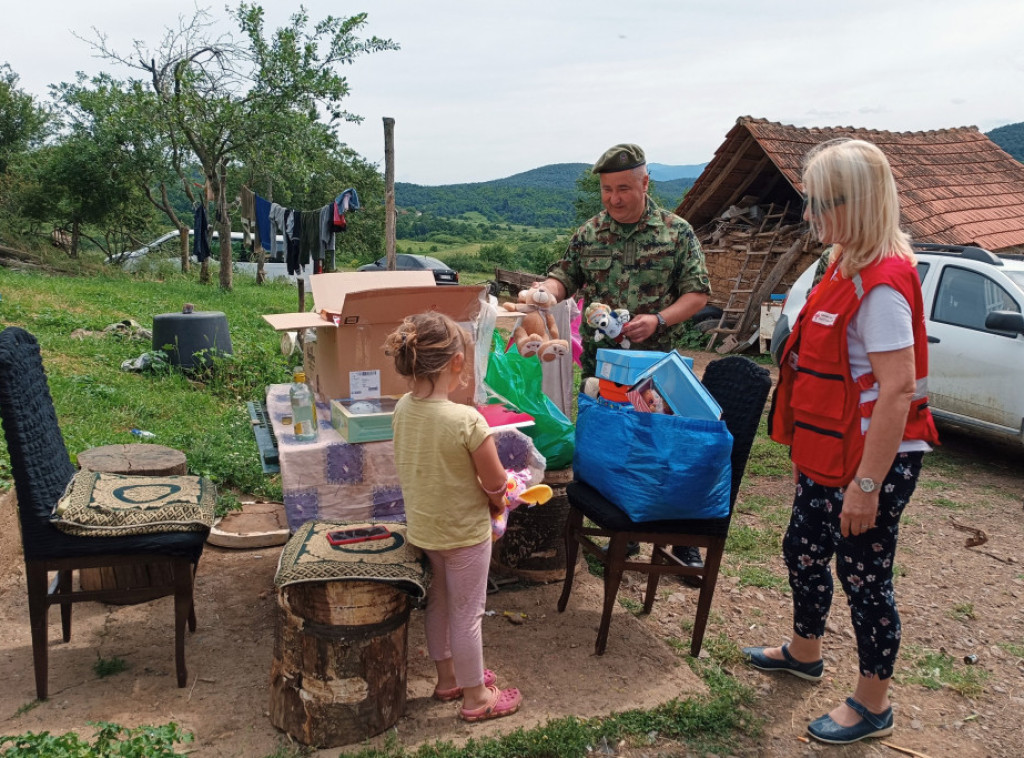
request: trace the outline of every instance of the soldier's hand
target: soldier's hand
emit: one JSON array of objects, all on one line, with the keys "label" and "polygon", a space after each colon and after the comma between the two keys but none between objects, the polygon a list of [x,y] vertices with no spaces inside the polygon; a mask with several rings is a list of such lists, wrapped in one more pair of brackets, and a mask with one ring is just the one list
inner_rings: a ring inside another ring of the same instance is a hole
[{"label": "soldier's hand", "polygon": [[640,343],[651,337],[657,331],[658,325],[658,321],[656,316],[649,314],[642,314],[632,317],[622,328],[621,333],[632,342]]}]

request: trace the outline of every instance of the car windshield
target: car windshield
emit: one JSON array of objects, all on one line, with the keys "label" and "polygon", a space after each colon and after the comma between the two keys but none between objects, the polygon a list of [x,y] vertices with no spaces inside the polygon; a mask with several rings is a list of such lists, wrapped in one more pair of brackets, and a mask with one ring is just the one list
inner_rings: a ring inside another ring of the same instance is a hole
[{"label": "car windshield", "polygon": [[421,260],[424,266],[429,269],[446,269],[450,268],[446,264],[439,260],[429,257],[425,257]]}]

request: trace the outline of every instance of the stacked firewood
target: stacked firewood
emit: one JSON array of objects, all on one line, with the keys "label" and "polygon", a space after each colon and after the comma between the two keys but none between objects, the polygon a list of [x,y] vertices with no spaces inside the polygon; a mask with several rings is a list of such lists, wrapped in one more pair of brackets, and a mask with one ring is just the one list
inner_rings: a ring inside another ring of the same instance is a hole
[{"label": "stacked firewood", "polygon": [[[722,308],[726,305],[744,267],[747,252],[768,251],[771,255],[762,273],[767,274],[773,266],[774,260],[788,250],[808,229],[795,212],[791,212],[778,223],[764,224],[765,215],[773,212],[773,206],[758,204],[756,198],[747,195],[738,204],[728,207],[720,216],[696,231],[705,255],[713,292],[710,303]],[[818,254],[809,248],[783,276],[778,291],[784,293],[799,274]],[[750,282],[743,282],[748,289]]]}]

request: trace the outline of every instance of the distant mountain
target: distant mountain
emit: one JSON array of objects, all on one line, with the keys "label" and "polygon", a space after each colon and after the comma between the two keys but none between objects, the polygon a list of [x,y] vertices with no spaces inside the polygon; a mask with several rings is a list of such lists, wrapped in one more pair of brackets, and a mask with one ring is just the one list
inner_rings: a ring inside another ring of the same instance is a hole
[{"label": "distant mountain", "polygon": [[499,186],[524,187],[559,189],[575,189],[575,183],[583,172],[590,169],[591,164],[579,163],[564,163],[560,164],[551,164],[537,168],[502,179],[495,180],[484,184],[495,184]]},{"label": "distant mountain", "polygon": [[1019,122],[994,129],[986,134],[989,138],[1018,161],[1024,164],[1024,122]]},{"label": "distant mountain", "polygon": [[708,163],[685,165],[669,165],[657,163],[649,163],[648,168],[651,179],[661,183],[668,182],[679,179],[696,179],[703,171]]},{"label": "distant mountain", "polygon": [[[401,208],[449,218],[456,218],[468,212],[478,212],[490,221],[542,227],[569,227],[575,225],[575,211],[573,203],[577,195],[576,182],[592,165],[583,163],[564,163],[547,165],[501,179],[483,182],[430,186],[399,182],[395,185],[396,205]],[[700,171],[692,177],[652,182],[651,190],[668,208],[674,208]],[[673,169],[694,167],[667,167]]]}]

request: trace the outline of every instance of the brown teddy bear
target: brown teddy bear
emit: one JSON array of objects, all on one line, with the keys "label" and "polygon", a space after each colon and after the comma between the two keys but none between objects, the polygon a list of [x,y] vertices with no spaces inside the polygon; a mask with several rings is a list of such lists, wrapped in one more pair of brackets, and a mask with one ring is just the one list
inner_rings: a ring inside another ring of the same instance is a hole
[{"label": "brown teddy bear", "polygon": [[525,314],[513,332],[512,339],[523,357],[532,357],[536,355],[542,362],[549,362],[569,353],[569,346],[566,340],[560,339],[556,323],[550,311],[551,306],[555,305],[555,298],[542,285],[520,291],[517,303],[504,303],[502,307],[511,312],[520,312]]}]

